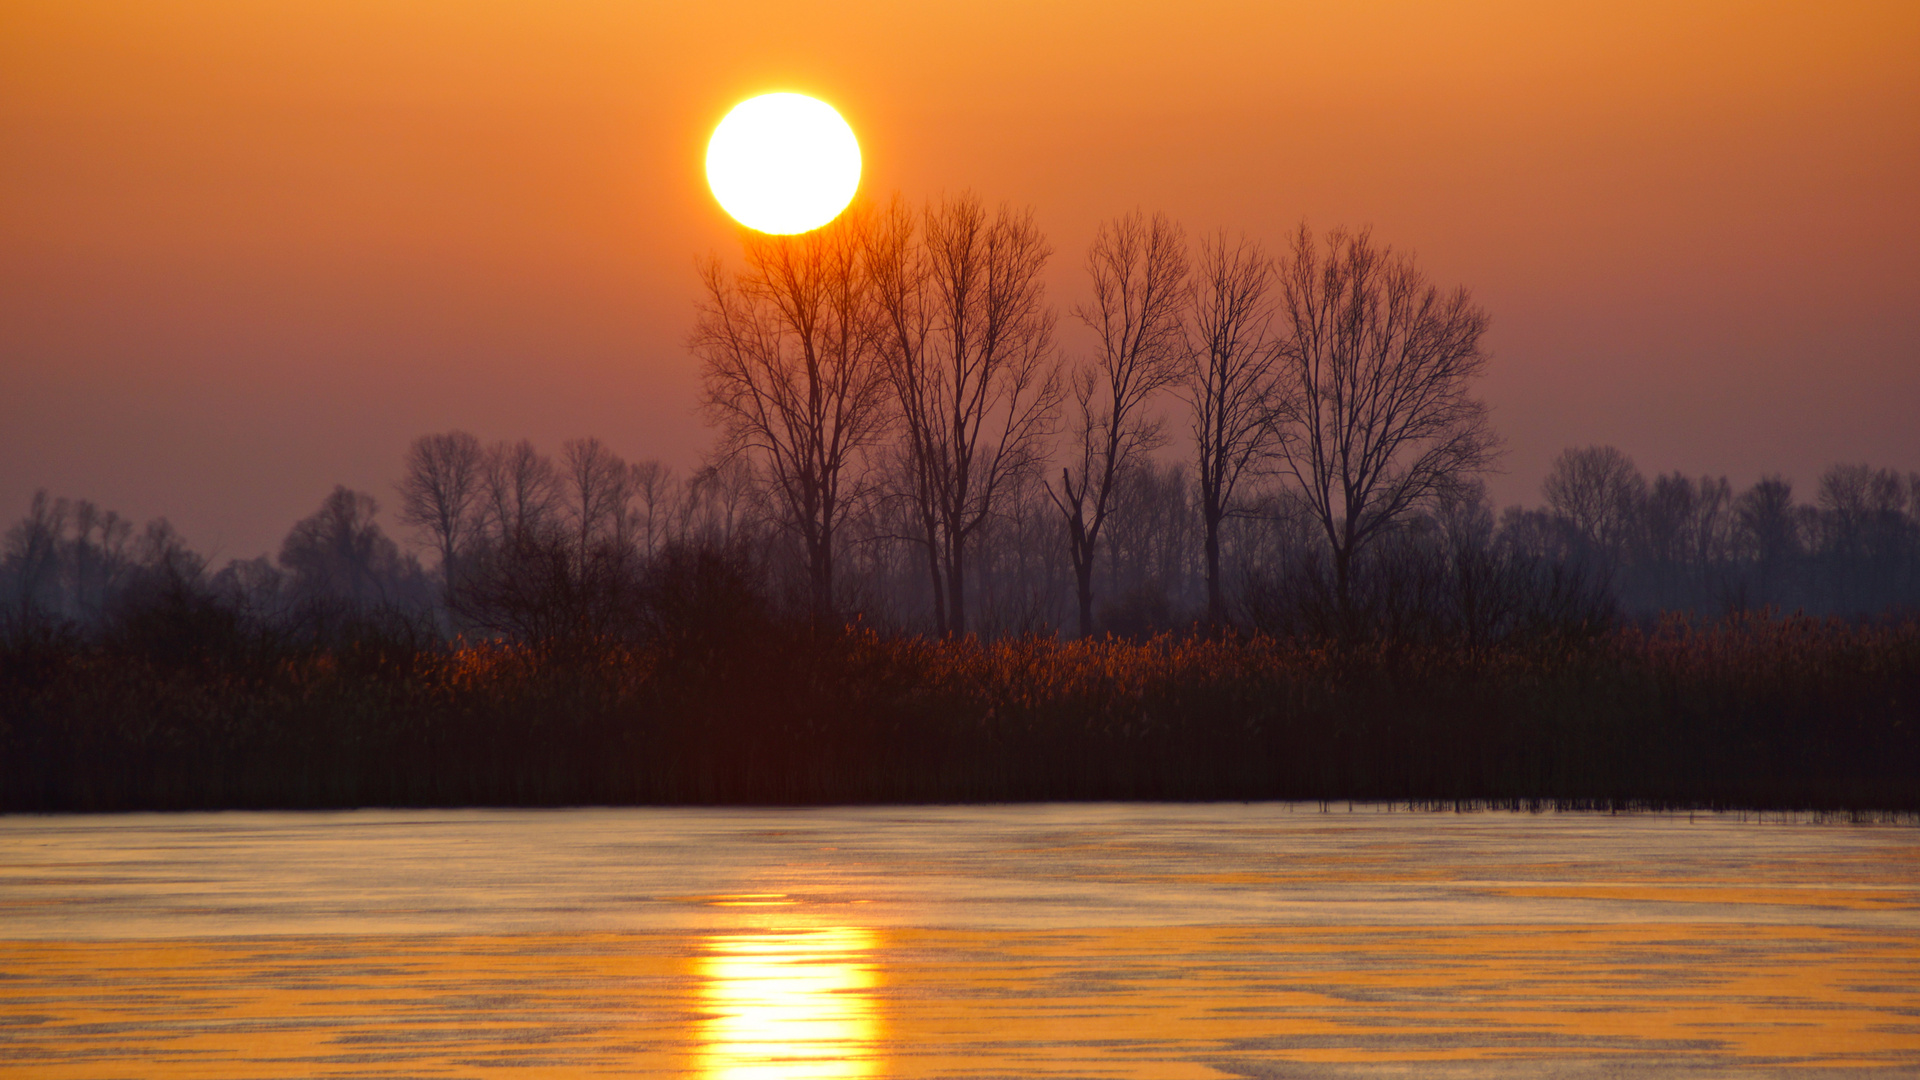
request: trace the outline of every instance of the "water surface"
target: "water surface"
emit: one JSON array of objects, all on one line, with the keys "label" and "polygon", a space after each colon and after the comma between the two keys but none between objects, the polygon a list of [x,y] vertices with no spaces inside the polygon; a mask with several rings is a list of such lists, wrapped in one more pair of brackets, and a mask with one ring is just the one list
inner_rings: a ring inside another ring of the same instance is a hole
[{"label": "water surface", "polygon": [[1437,814],[1279,804],[730,810],[676,809],[0,817],[0,1074],[38,1077],[587,1076],[807,1077],[1888,1076],[1920,1076],[1920,829],[1703,815]]}]

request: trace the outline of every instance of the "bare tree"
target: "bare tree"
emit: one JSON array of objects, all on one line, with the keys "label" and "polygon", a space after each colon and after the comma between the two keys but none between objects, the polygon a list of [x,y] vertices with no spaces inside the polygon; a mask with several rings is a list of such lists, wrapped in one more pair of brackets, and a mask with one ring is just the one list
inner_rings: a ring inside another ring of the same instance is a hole
[{"label": "bare tree", "polygon": [[1647,483],[1630,457],[1612,446],[1594,446],[1567,449],[1555,458],[1541,489],[1550,509],[1569,525],[1582,553],[1608,575],[1618,572],[1639,524],[1647,494]]},{"label": "bare tree", "polygon": [[1201,242],[1194,292],[1189,355],[1184,381],[1192,418],[1200,496],[1209,621],[1217,626],[1227,621],[1220,552],[1222,522],[1240,509],[1236,499],[1240,482],[1273,446],[1277,354],[1272,337],[1271,263],[1257,245],[1243,239],[1231,244],[1222,233]]},{"label": "bare tree", "polygon": [[209,582],[210,591],[224,602],[253,617],[268,618],[283,616],[285,612],[286,575],[265,554],[249,560],[230,560]]},{"label": "bare tree", "polygon": [[674,540],[720,547],[731,546],[767,516],[759,502],[763,491],[748,461],[735,457],[702,467],[687,478],[677,509]]},{"label": "bare tree", "polygon": [[103,510],[83,498],[72,505],[73,536],[64,544],[63,560],[68,612],[84,621],[97,620],[106,613],[108,605],[123,584],[129,570],[139,560],[129,549],[132,541],[132,523],[110,510]]},{"label": "bare tree", "polygon": [[1736,608],[1780,603],[1787,597],[1794,567],[1805,555],[1807,536],[1812,530],[1811,509],[1797,504],[1791,482],[1777,473],[1763,477],[1735,500],[1733,513],[1737,543],[1750,574],[1751,596],[1744,587],[1729,603]]},{"label": "bare tree", "polygon": [[1689,563],[1692,550],[1691,527],[1697,516],[1701,494],[1691,477],[1677,472],[1658,476],[1654,481],[1643,503],[1641,530],[1647,558],[1660,567],[1680,566]]},{"label": "bare tree", "polygon": [[1369,233],[1335,230],[1321,247],[1303,223],[1279,274],[1282,330],[1278,459],[1295,483],[1325,537],[1333,564],[1335,599],[1342,620],[1352,617],[1351,585],[1357,554],[1421,503],[1468,480],[1492,461],[1498,447],[1483,404],[1469,394],[1469,383],[1487,364],[1479,343],[1489,319],[1463,287],[1444,294],[1429,282],[1410,257],[1373,244]]},{"label": "bare tree", "polygon": [[473,534],[445,588],[448,608],[471,626],[520,635],[532,640],[555,631],[558,624],[512,613],[549,610],[536,602],[552,592],[550,568],[573,569],[558,513],[561,483],[551,460],[537,452],[528,440],[492,444],[482,456]]},{"label": "bare tree", "polygon": [[595,438],[567,441],[559,469],[526,441],[498,444],[487,453],[483,475],[484,532],[462,559],[459,577],[449,592],[449,608],[468,625],[552,648],[621,636],[635,631],[640,577],[628,519],[633,495],[629,466]]},{"label": "bare tree", "polygon": [[1069,463],[1062,467],[1058,484],[1048,486],[1048,494],[1066,522],[1070,560],[1076,575],[1079,634],[1093,633],[1093,571],[1102,529],[1113,508],[1113,496],[1125,471],[1163,442],[1159,419],[1145,410],[1155,394],[1181,377],[1189,266],[1183,234],[1177,225],[1158,213],[1150,219],[1136,211],[1101,226],[1091,246],[1086,263],[1093,290],[1092,303],[1074,307],[1074,315],[1096,333],[1099,350],[1073,374],[1071,388],[1074,410]]},{"label": "bare tree", "polygon": [[501,442],[490,448],[484,457],[482,472],[483,520],[488,542],[496,546],[520,542],[543,535],[554,527],[558,485],[557,477],[551,461],[538,453],[529,441],[523,440],[516,443]]},{"label": "bare tree", "polygon": [[583,567],[596,548],[626,549],[627,519],[632,496],[628,465],[596,438],[568,440],[563,447],[562,484],[575,555]]},{"label": "bare tree", "polygon": [[[418,574],[418,565],[400,551],[373,520],[379,506],[372,496],[337,486],[314,514],[297,522],[284,540],[278,563],[291,575],[294,591],[304,598],[362,605],[385,605],[402,601]],[[158,534],[150,527],[147,542],[154,550],[166,549],[169,531],[164,524]]]},{"label": "bare tree", "polygon": [[[134,546],[133,562],[149,575],[156,575],[172,585],[200,585],[205,578],[206,559],[191,549],[184,539],[165,517],[148,521]],[[396,557],[389,575],[417,570],[410,560],[399,557],[397,548],[388,541],[385,547],[393,551]],[[378,526],[374,525],[371,530],[378,537]]]},{"label": "bare tree", "polygon": [[1724,475],[1717,478],[1703,475],[1696,481],[1694,511],[1687,532],[1687,558],[1696,568],[1702,570],[1731,556],[1733,524],[1732,517],[1733,494],[1730,483]]},{"label": "bare tree", "polygon": [[1729,557],[1732,526],[1732,491],[1727,479],[1701,475],[1697,480],[1678,472],[1657,476],[1641,505],[1639,536],[1647,561],[1646,572],[1657,587],[1660,607],[1690,606],[1709,597],[1716,579]]},{"label": "bare tree", "polygon": [[836,537],[857,493],[859,455],[883,432],[888,403],[884,373],[874,356],[873,312],[863,258],[870,218],[855,210],[818,230],[796,236],[746,235],[744,270],[729,274],[714,260],[704,270],[705,293],[691,345],[703,362],[704,406],[722,429],[724,454],[751,454],[775,490],[786,525],[798,534],[805,552],[814,618],[823,620],[832,613]]},{"label": "bare tree", "polygon": [[28,515],[7,532],[4,556],[4,564],[9,582],[7,601],[12,616],[23,621],[46,616],[57,610],[61,603],[60,570],[61,555],[72,507],[66,498],[51,499],[47,491],[41,488],[33,497]]},{"label": "bare tree", "polygon": [[671,470],[657,461],[650,460],[630,465],[629,483],[636,504],[632,521],[629,526],[634,545],[644,558],[652,559],[666,541],[674,511],[674,484]]},{"label": "bare tree", "polygon": [[931,204],[917,215],[897,200],[875,230],[867,254],[880,318],[879,341],[907,445],[906,496],[914,506],[932,587],[936,624],[942,634],[966,633],[966,553],[969,540],[989,517],[1007,489],[1038,466],[1060,393],[1052,337],[1056,317],[1047,305],[1041,275],[1051,251],[1028,211],[1004,206],[990,216],[976,196],[967,193]]},{"label": "bare tree", "polygon": [[1817,500],[1823,517],[1822,540],[1829,553],[1848,560],[1872,561],[1890,558],[1905,544],[1907,484],[1896,471],[1872,468],[1864,464],[1849,464],[1830,467],[1821,477]]},{"label": "bare tree", "polygon": [[479,525],[478,509],[483,494],[485,455],[477,439],[462,430],[421,436],[412,443],[406,456],[406,473],[397,486],[401,496],[401,521],[425,534],[439,555],[444,589],[452,590],[455,562]]},{"label": "bare tree", "polygon": [[1735,519],[1747,557],[1768,564],[1780,564],[1803,555],[1808,524],[1805,508],[1796,504],[1791,481],[1778,474],[1769,474],[1739,496],[1735,504]]},{"label": "bare tree", "polygon": [[1115,510],[1103,535],[1100,586],[1107,599],[1101,606],[1099,618],[1103,630],[1124,634],[1139,634],[1172,627],[1181,614],[1193,609],[1192,585],[1200,579],[1197,491],[1185,462],[1160,463],[1149,456],[1127,470],[1114,500]]}]

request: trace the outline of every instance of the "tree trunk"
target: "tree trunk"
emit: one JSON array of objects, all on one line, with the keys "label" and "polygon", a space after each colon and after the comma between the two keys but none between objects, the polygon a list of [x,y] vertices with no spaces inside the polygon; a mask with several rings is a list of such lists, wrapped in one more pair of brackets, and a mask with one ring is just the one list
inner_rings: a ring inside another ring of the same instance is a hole
[{"label": "tree trunk", "polygon": [[450,612],[455,602],[454,558],[455,558],[453,543],[449,534],[443,533],[440,548],[442,559],[440,567],[443,589],[443,603]]},{"label": "tree trunk", "polygon": [[941,529],[936,571],[936,594],[943,593],[945,611],[943,629],[944,635],[957,639],[966,633],[964,582],[964,539],[951,526]]},{"label": "tree trunk", "polygon": [[813,546],[811,562],[812,621],[816,629],[822,629],[830,624],[833,612],[833,566],[831,554],[831,541],[824,539]]},{"label": "tree trunk", "polygon": [[1079,634],[1083,638],[1092,636],[1094,631],[1092,604],[1092,567],[1091,552],[1087,552],[1087,557],[1075,559],[1077,586]]},{"label": "tree trunk", "polygon": [[1334,550],[1335,598],[1337,633],[1340,640],[1346,641],[1355,637],[1355,621],[1350,594],[1351,549],[1345,545],[1336,545]]},{"label": "tree trunk", "polygon": [[1211,626],[1218,628],[1223,627],[1227,621],[1223,591],[1221,582],[1219,532],[1222,515],[1209,499],[1203,511],[1205,529],[1204,542],[1205,569],[1208,599],[1208,619]]},{"label": "tree trunk", "polygon": [[1089,537],[1082,504],[1075,502],[1073,514],[1067,518],[1070,561],[1075,573],[1077,596],[1078,636],[1084,638],[1092,636],[1094,629],[1092,607],[1092,582],[1093,542]]},{"label": "tree trunk", "polygon": [[949,630],[950,635],[956,639],[964,636],[966,632],[964,586],[964,568],[960,543],[949,541],[949,551],[947,573],[948,597],[947,601]]},{"label": "tree trunk", "polygon": [[943,637],[947,636],[949,627],[939,548],[934,529],[928,526],[925,549],[927,554],[931,599],[937,633]]}]

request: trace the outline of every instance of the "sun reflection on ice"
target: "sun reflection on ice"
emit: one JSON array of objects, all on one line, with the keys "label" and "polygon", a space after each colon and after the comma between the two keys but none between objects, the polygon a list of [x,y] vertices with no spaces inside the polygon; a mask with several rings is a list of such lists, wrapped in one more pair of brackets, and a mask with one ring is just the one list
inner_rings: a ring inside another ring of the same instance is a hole
[{"label": "sun reflection on ice", "polygon": [[861,927],[710,937],[700,964],[702,1005],[710,1016],[702,1025],[697,1074],[710,1080],[850,1080],[878,1075],[879,1014],[873,992],[878,980],[871,956],[877,942],[876,932]]}]

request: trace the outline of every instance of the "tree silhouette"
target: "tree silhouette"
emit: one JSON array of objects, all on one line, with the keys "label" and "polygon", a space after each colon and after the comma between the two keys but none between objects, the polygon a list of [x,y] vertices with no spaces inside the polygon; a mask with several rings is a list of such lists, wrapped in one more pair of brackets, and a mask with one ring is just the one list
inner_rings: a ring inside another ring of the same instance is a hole
[{"label": "tree silhouette", "polygon": [[443,587],[451,597],[456,571],[456,561],[477,530],[485,477],[485,454],[476,438],[462,430],[424,436],[415,439],[407,453],[404,476],[397,486],[402,497],[401,520],[425,534],[439,555]]},{"label": "tree silhouette", "polygon": [[785,524],[800,537],[807,561],[812,611],[817,621],[832,614],[835,542],[856,496],[858,455],[883,432],[888,404],[884,371],[875,360],[873,314],[864,258],[869,217],[856,210],[813,232],[792,237],[745,233],[743,270],[728,274],[715,259],[703,271],[705,291],[691,345],[703,364],[703,405],[721,428],[723,454],[751,454],[776,493]]},{"label": "tree silhouette", "polygon": [[1368,232],[1332,231],[1322,248],[1302,224],[1279,274],[1281,322],[1285,333],[1281,350],[1278,454],[1326,538],[1333,565],[1335,602],[1343,619],[1350,616],[1355,558],[1376,538],[1427,499],[1456,486],[1490,463],[1498,447],[1483,404],[1469,394],[1469,383],[1487,364],[1479,343],[1489,320],[1463,287],[1446,294],[1428,282],[1411,257],[1374,245]]},{"label": "tree silhouette", "polygon": [[1277,351],[1272,336],[1272,265],[1258,245],[1244,239],[1230,244],[1223,233],[1202,240],[1198,256],[1184,392],[1190,405],[1200,499],[1209,623],[1218,626],[1226,622],[1227,612],[1221,572],[1221,531],[1224,520],[1236,510],[1241,481],[1273,447]]},{"label": "tree silhouette", "polygon": [[880,322],[878,341],[907,445],[905,493],[915,509],[932,585],[936,625],[944,635],[966,633],[966,547],[1009,489],[1038,467],[1059,393],[1052,339],[1055,317],[1046,303],[1041,273],[1051,252],[1028,211],[1003,206],[991,217],[976,196],[964,194],[929,205],[918,215],[897,200],[875,230],[868,253]]},{"label": "tree silhouette", "polygon": [[403,587],[418,576],[418,568],[373,521],[379,505],[371,495],[337,486],[315,513],[296,523],[283,542],[278,563],[291,575],[294,592],[305,600],[373,607],[401,602]]},{"label": "tree silhouette", "polygon": [[1608,578],[1620,571],[1641,521],[1643,504],[1647,497],[1647,483],[1630,457],[1610,445],[1565,449],[1555,458],[1541,488],[1549,508],[1570,527],[1580,556],[1591,561]]},{"label": "tree silhouette", "polygon": [[1071,376],[1073,414],[1067,462],[1047,492],[1066,523],[1069,554],[1076,575],[1079,634],[1093,633],[1092,579],[1101,530],[1113,508],[1112,500],[1124,472],[1163,441],[1158,420],[1144,411],[1152,396],[1178,379],[1184,357],[1183,324],[1187,294],[1188,259],[1181,230],[1161,214],[1149,219],[1137,211],[1101,226],[1090,248],[1086,264],[1093,291],[1092,303],[1075,307],[1073,314],[1095,332],[1099,347]]},{"label": "tree silhouette", "polygon": [[482,464],[483,529],[487,543],[495,547],[543,536],[554,529],[558,496],[558,478],[551,460],[538,453],[531,443],[524,439],[517,442],[500,442],[488,449]]}]

